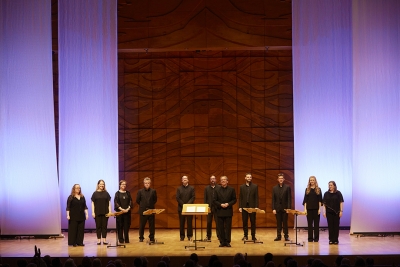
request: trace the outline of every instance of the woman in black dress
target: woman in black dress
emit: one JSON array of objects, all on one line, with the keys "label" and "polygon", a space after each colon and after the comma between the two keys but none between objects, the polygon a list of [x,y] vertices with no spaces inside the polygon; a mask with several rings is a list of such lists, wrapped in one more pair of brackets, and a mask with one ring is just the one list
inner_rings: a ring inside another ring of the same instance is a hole
[{"label": "woman in black dress", "polygon": [[328,183],[329,187],[329,191],[325,192],[323,199],[324,208],[324,216],[327,220],[329,233],[329,244],[337,244],[339,243],[338,239],[339,233],[340,218],[342,217],[343,211],[343,205],[344,201],[341,192],[337,190],[336,184],[333,180]]},{"label": "woman in black dress", "polygon": [[111,213],[111,197],[107,191],[104,180],[98,180],[97,187],[91,198],[92,202],[92,216],[95,220],[96,226],[96,231],[98,242],[97,240],[97,245],[101,245],[101,238],[103,238],[103,244],[108,244],[107,240],[106,242],[107,233],[108,217],[106,217],[106,214]]},{"label": "woman in black dress", "polygon": [[304,212],[306,213],[308,225],[308,242],[319,242],[319,234],[320,212],[320,208],[322,201],[322,194],[321,190],[318,186],[317,180],[315,176],[310,176],[305,193],[303,202],[304,208]]},{"label": "woman in black dress", "polygon": [[120,180],[119,185],[119,190],[115,194],[114,203],[114,207],[115,211],[119,212],[123,212],[122,214],[116,217],[116,220],[118,232],[118,238],[120,243],[129,243],[129,231],[131,223],[131,215],[132,199],[129,191],[126,190],[126,180]]},{"label": "woman in black dress", "polygon": [[68,245],[76,247],[77,246],[84,246],[83,242],[84,236],[85,220],[89,219],[88,218],[88,210],[85,198],[81,191],[81,188],[79,184],[75,184],[72,188],[71,193],[67,200],[67,205],[66,210],[68,222]]}]

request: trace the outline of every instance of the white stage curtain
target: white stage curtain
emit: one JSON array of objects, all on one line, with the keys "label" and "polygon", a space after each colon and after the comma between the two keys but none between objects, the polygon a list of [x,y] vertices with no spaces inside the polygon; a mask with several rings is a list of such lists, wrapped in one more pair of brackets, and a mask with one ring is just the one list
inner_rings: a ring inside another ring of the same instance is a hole
[{"label": "white stage curtain", "polygon": [[[397,187],[400,170],[399,160],[400,156],[400,104],[400,77],[399,48],[400,42],[400,2],[395,0],[381,1],[332,1],[293,1],[293,43],[294,97],[296,209],[303,209],[302,202],[308,177],[314,174],[325,192],[328,180],[335,180],[344,195],[344,216],[341,222],[341,226],[351,226],[351,233],[380,233],[400,232],[400,215],[393,208],[400,200]],[[306,226],[306,219],[302,218],[298,226]],[[321,218],[322,225],[326,224],[326,220]]]},{"label": "white stage curtain", "polygon": [[[117,79],[117,0],[59,0],[59,144],[59,167],[62,228],[67,228],[67,223],[65,210],[67,199],[74,184],[80,184],[89,209],[89,219],[86,223],[86,228],[95,229],[95,224],[91,214],[91,195],[95,191],[98,180],[103,179],[112,198],[113,204],[114,195],[118,188],[118,118]],[[109,227],[115,226],[115,220],[110,218]]]},{"label": "white stage curtain", "polygon": [[[295,168],[295,209],[304,210],[302,203],[309,176],[315,175],[323,193],[328,190],[328,182],[332,180],[336,182],[338,190],[342,192],[344,199],[345,211],[341,221],[341,226],[350,226],[350,219],[352,204],[352,82],[351,1],[339,1],[331,0],[321,1],[308,0],[304,1],[292,1],[293,9],[293,68],[294,136]],[[307,225],[305,216],[298,216],[298,226],[303,227]],[[326,219],[321,215],[321,226],[327,226]]]},{"label": "white stage curtain", "polygon": [[356,233],[400,232],[400,213],[396,210],[400,201],[400,196],[398,187],[400,174],[400,37],[400,0],[372,1],[354,0],[353,5],[353,113],[354,122],[353,127],[353,192],[351,232]]},{"label": "white stage curtain", "polygon": [[60,220],[60,201],[57,171],[54,113],[52,62],[51,9],[51,1],[33,0],[1,0],[0,5],[0,207],[1,235],[57,235],[61,233]]}]

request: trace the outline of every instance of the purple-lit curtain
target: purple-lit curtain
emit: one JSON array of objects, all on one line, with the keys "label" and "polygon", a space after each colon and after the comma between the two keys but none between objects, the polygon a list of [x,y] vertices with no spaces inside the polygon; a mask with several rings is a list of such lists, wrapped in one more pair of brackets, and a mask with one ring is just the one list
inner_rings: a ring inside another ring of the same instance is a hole
[{"label": "purple-lit curtain", "polygon": [[[114,195],[118,188],[118,120],[117,75],[117,0],[59,0],[59,139],[59,168],[61,204],[62,210],[62,229],[67,228],[67,223],[65,211],[66,201],[74,184],[80,184],[91,216],[91,194],[95,191],[98,180],[103,179],[110,194],[113,202]],[[94,219],[90,216],[85,228],[95,228]],[[110,219],[109,225],[115,225],[115,219]]]},{"label": "purple-lit curtain", "polygon": [[399,186],[400,168],[400,51],[400,1],[395,0],[375,1],[369,1],[355,0],[353,4],[353,114],[354,121],[353,126],[353,194],[351,228],[351,232],[355,233],[372,232],[400,232],[400,214],[397,207],[400,202]]},{"label": "purple-lit curtain", "polygon": [[[303,209],[302,202],[309,175],[315,175],[321,188],[326,192],[328,181],[334,180],[344,196],[344,214],[341,220],[341,226],[351,226],[351,233],[388,232],[400,232],[400,214],[393,210],[394,203],[400,203],[400,198],[397,187],[400,170],[399,160],[400,156],[400,102],[400,77],[399,48],[400,42],[400,2],[395,0],[381,1],[364,1],[360,0],[346,1],[311,1],[293,1],[293,16],[294,124],[296,193],[296,209]],[[306,226],[305,217],[299,220],[299,226]],[[326,220],[321,216],[322,225],[326,225]]]},{"label": "purple-lit curtain", "polygon": [[[328,190],[328,182],[334,180],[345,199],[346,211],[341,221],[342,226],[350,225],[352,182],[352,53],[351,28],[351,1],[337,1],[333,0],[321,1],[293,1],[293,59],[294,117],[295,171],[295,203],[296,209],[303,210],[302,203],[309,176],[315,175],[323,193]],[[298,226],[307,226],[305,215],[299,217]],[[327,226],[326,220],[321,216],[321,226]]]},{"label": "purple-lit curtain", "polygon": [[1,235],[57,235],[61,233],[60,222],[60,202],[57,172],[52,73],[51,18],[51,1],[31,0],[2,0],[0,4],[0,186],[0,209]]}]

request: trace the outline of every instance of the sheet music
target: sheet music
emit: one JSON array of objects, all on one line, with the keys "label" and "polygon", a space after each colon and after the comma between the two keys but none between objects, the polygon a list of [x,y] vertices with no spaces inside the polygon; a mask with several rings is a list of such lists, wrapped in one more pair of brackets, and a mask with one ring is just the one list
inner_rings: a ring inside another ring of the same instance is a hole
[{"label": "sheet music", "polygon": [[198,206],[196,211],[199,212],[204,212],[202,213],[206,212],[206,207],[202,206]]},{"label": "sheet music", "polygon": [[188,208],[187,206],[186,212],[196,212],[196,207],[194,206],[189,206]]}]

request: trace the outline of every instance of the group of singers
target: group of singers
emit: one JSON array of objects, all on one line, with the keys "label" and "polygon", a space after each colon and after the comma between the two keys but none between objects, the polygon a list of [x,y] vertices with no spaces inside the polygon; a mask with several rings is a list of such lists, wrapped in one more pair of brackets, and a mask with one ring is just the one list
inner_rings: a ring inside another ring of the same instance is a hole
[{"label": "group of singers", "polygon": [[[319,242],[319,227],[321,207],[323,205],[323,216],[327,219],[329,234],[329,244],[338,244],[339,229],[340,219],[343,213],[343,197],[333,180],[328,183],[329,188],[323,196],[315,176],[310,176],[304,196],[303,204],[308,224],[308,242]],[[237,201],[235,189],[228,185],[228,176],[220,176],[220,186],[216,181],[216,177],[212,174],[209,185],[204,188],[204,203],[209,204],[210,210],[207,216],[207,240],[211,240],[212,234],[212,222],[214,218],[216,226],[216,234],[221,247],[231,247],[231,234],[233,211],[233,206]],[[83,246],[85,220],[88,220],[88,209],[79,184],[75,184],[67,201],[68,237],[68,246]],[[259,204],[258,186],[252,182],[252,173],[245,173],[245,184],[240,186],[239,199],[239,211],[242,215],[243,231],[244,235],[242,240],[248,240],[248,221],[250,218],[251,228],[251,240],[256,242],[256,216]],[[291,208],[292,199],[290,186],[284,183],[284,174],[279,172],[277,180],[278,184],[272,189],[272,212],[276,215],[277,229],[277,235],[274,241],[281,241],[283,229],[284,241],[290,241],[288,233],[288,214],[286,210]],[[108,218],[107,214],[111,213],[111,195],[107,192],[104,180],[99,180],[96,189],[91,198],[92,208],[92,216],[95,220],[97,239],[97,245],[106,244]],[[139,242],[143,242],[145,224],[149,221],[149,236],[150,242],[155,242],[155,215],[143,215],[143,212],[149,209],[154,209],[157,201],[157,194],[155,189],[151,188],[151,179],[147,177],[143,180],[144,187],[137,192],[136,201],[139,207]],[[129,230],[131,222],[132,197],[126,189],[126,180],[119,180],[119,190],[115,193],[114,202],[114,210],[120,213],[116,218],[119,243],[129,243]],[[193,215],[182,215],[183,204],[193,204],[195,200],[195,188],[189,184],[188,176],[184,175],[181,179],[182,185],[177,188],[176,197],[178,208],[181,241],[185,240],[185,222],[186,226],[186,236],[190,241],[193,236],[193,229],[192,225]],[[248,212],[248,208],[253,210]]]}]

